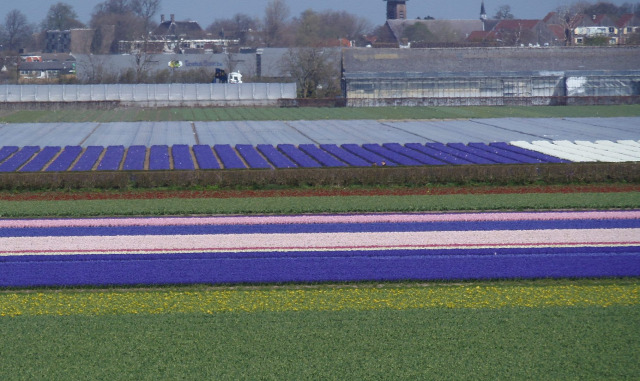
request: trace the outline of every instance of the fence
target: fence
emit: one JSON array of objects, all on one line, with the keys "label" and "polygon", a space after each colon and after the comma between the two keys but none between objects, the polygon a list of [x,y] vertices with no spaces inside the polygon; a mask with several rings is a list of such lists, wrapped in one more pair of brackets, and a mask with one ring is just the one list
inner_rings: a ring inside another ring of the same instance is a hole
[{"label": "fence", "polygon": [[84,102],[92,104],[103,102],[112,103],[124,106],[143,106],[152,107],[175,106],[210,106],[257,105],[277,105],[280,99],[296,99],[296,83],[246,83],[244,84],[108,84],[86,85],[0,85],[0,100],[3,104],[14,103],[22,104],[27,103],[80,103]]}]

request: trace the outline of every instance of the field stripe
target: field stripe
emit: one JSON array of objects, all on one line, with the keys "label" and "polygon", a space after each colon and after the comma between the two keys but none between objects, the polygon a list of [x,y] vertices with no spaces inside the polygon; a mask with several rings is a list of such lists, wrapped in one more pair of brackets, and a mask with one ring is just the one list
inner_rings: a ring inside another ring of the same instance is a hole
[{"label": "field stripe", "polygon": [[574,212],[542,212],[456,213],[362,214],[325,215],[258,216],[226,216],[204,217],[152,217],[130,218],[92,218],[74,219],[70,218],[54,219],[0,219],[0,228],[28,228],[106,226],[161,226],[182,225],[186,226],[205,225],[244,225],[267,224],[359,223],[432,222],[479,221],[558,220],[603,219],[640,219],[640,210],[630,210],[628,211],[596,211]]},{"label": "field stripe", "polygon": [[603,248],[600,252],[548,255],[444,255],[393,255],[395,250],[387,250],[381,255],[369,255],[333,257],[221,258],[176,259],[169,257],[154,260],[136,259],[98,261],[86,260],[66,261],[0,262],[0,286],[26,287],[49,286],[114,285],[198,284],[278,283],[429,280],[561,278],[627,277],[640,275],[640,255],[637,251],[629,253],[608,253]]},{"label": "field stripe", "polygon": [[523,308],[546,308],[576,306],[634,306],[640,303],[640,286],[636,284],[570,285],[522,286],[462,285],[419,287],[361,287],[307,288],[303,289],[287,288],[272,290],[232,290],[224,289],[202,290],[155,290],[52,292],[12,292],[0,293],[0,317],[50,315],[82,315],[87,316],[108,315],[163,314],[201,314],[310,311],[377,310],[400,310],[442,308],[459,308],[488,309],[518,307]]},{"label": "field stripe", "polygon": [[[223,217],[90,219],[4,220],[5,227],[0,228],[0,287],[58,286],[135,284],[254,283],[464,279],[590,277],[640,276],[640,219],[636,210],[610,212],[497,213],[420,213],[351,215]],[[139,226],[145,222],[161,222],[155,226]],[[179,221],[188,223],[180,226],[164,224]]]},{"label": "field stripe", "polygon": [[171,235],[226,234],[287,233],[328,233],[351,232],[399,232],[432,231],[530,230],[565,229],[587,229],[640,228],[640,219],[585,220],[513,221],[490,221],[482,223],[473,221],[435,222],[356,223],[348,224],[341,223],[309,224],[217,225],[201,225],[137,226],[85,227],[29,228],[0,228],[0,237],[35,237],[58,236],[102,236]]},{"label": "field stripe", "polygon": [[0,237],[0,255],[61,254],[88,253],[106,253],[173,251],[225,251],[230,250],[245,251],[310,250],[354,249],[365,248],[385,249],[402,247],[409,248],[495,246],[515,245],[532,246],[561,246],[606,244],[611,245],[627,244],[634,245],[640,243],[640,229],[635,228],[627,229],[581,229],[462,231],[451,232],[443,231],[411,232],[318,233],[234,234],[170,235],[111,236],[107,238],[100,236],[40,237]]}]

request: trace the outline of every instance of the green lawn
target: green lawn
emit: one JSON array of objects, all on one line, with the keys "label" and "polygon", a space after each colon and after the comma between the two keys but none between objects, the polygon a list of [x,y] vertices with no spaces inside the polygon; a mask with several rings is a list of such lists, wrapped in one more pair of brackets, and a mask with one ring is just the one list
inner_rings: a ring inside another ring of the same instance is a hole
[{"label": "green lawn", "polygon": [[467,194],[453,195],[366,196],[310,197],[204,198],[184,199],[96,200],[34,201],[12,201],[0,200],[0,217],[8,218],[61,216],[76,216],[153,215],[228,214],[239,214],[274,213],[279,214],[312,213],[379,212],[445,211],[466,210],[498,210],[583,209],[640,208],[640,192],[619,192],[617,193],[541,193],[484,195]]},{"label": "green lawn", "polygon": [[424,309],[406,310],[273,312],[204,314],[193,313],[154,315],[90,316],[41,316],[0,318],[0,335],[4,338],[0,350],[0,380],[86,379],[128,380],[185,379],[246,380],[361,379],[635,379],[640,373],[640,310],[637,306],[619,307],[572,307],[473,309]]},{"label": "green lawn", "polygon": [[640,116],[640,105],[613,105],[609,106],[480,106],[458,107],[395,107],[361,108],[253,108],[246,107],[226,108],[127,108],[112,110],[71,110],[41,111],[27,110],[0,113],[0,123],[73,122],[115,122],[138,121],[206,121],[233,120],[317,120],[330,119],[347,120],[360,119],[383,120],[422,119],[451,119],[525,117],[593,117]]}]

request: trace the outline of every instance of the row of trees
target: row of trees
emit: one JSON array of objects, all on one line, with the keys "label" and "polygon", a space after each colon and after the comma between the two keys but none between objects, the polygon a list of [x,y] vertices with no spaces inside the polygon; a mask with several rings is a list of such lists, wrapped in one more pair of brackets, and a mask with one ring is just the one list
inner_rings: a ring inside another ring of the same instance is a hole
[{"label": "row of trees", "polygon": [[[339,38],[354,41],[360,45],[365,43],[364,36],[369,34],[378,35],[383,28],[379,27],[375,30],[368,20],[344,11],[333,11],[329,10],[320,12],[309,9],[292,18],[286,0],[269,0],[265,7],[264,15],[262,19],[239,13],[227,18],[215,19],[205,30],[215,37],[239,39],[241,45],[275,47],[326,46],[337,46]],[[105,0],[96,6],[87,25],[80,21],[76,13],[71,6],[63,2],[52,4],[45,18],[40,24],[31,24],[20,10],[15,9],[8,12],[5,16],[4,24],[0,24],[0,50],[13,51],[23,48],[30,50],[42,49],[43,31],[89,27],[97,30],[92,47],[94,52],[117,52],[117,40],[145,39],[157,25],[156,18],[161,6],[161,0]],[[578,14],[606,14],[615,18],[627,13],[634,13],[640,16],[640,3],[625,3],[619,6],[609,2],[588,3],[582,0],[558,9],[558,13],[568,16]],[[496,11],[492,19],[511,19],[515,17],[509,5],[500,5]],[[423,39],[427,37],[430,31],[417,29],[408,31]],[[109,37],[110,46],[104,46],[106,39],[103,32],[108,25],[114,33]]]},{"label": "row of trees", "polygon": [[[150,32],[157,27],[156,18],[161,5],[161,0],[106,0],[96,5],[88,25],[81,22],[73,8],[62,1],[51,6],[45,18],[39,25],[30,23],[24,13],[17,9],[11,10],[6,14],[4,24],[0,25],[0,44],[5,51],[16,51],[22,48],[29,50],[38,50],[42,48],[43,33],[48,30],[64,30],[89,27],[96,30],[93,52],[110,51],[114,54],[117,50],[117,40],[136,40],[148,38]],[[260,19],[241,13],[236,14],[229,18],[216,19],[205,30],[215,37],[239,39],[242,45],[276,47],[336,45],[338,39],[359,40],[372,29],[368,20],[344,11],[327,11],[317,12],[309,9],[296,17],[291,17],[289,8],[285,0],[271,0],[266,4],[264,17]],[[108,47],[103,46],[106,40],[103,35],[109,25],[115,34],[108,39],[115,43]]]},{"label": "row of trees", "polygon": [[[599,2],[594,4],[584,1],[579,1],[567,6],[560,6],[555,10],[559,13],[569,15],[585,14],[588,15],[599,15],[603,14],[611,16],[615,18],[619,17],[625,14],[635,14],[640,17],[640,2],[634,4],[632,3],[626,2],[619,6],[609,2]],[[493,17],[494,20],[514,19],[515,17],[509,5],[500,5]]]},{"label": "row of trees", "polygon": [[364,35],[371,32],[372,27],[369,21],[363,18],[344,11],[328,11],[319,12],[309,9],[303,12],[299,16],[291,18],[289,8],[284,0],[271,0],[266,5],[264,18],[262,20],[240,13],[228,18],[216,20],[206,28],[211,34],[231,38],[238,38],[242,44],[258,45],[269,47],[322,46],[336,46],[338,39],[345,39],[351,41],[361,41]]},{"label": "row of trees", "polygon": [[98,31],[107,25],[113,25],[115,34],[114,40],[139,38],[145,35],[157,25],[153,20],[160,8],[161,0],[106,0],[96,5],[88,26],[80,21],[77,14],[71,5],[61,2],[51,5],[44,20],[39,24],[30,23],[24,13],[17,9],[10,10],[5,16],[4,24],[0,24],[0,50],[7,51],[16,51],[20,49],[33,50],[41,50],[45,31],[49,30],[65,30],[90,27],[96,29],[98,35],[97,42],[94,38],[95,49],[100,49],[102,42]]}]

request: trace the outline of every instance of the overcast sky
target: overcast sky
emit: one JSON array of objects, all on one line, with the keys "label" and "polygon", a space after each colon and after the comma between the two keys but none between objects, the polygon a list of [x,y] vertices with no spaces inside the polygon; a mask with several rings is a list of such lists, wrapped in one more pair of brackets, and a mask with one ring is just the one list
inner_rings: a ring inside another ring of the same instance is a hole
[{"label": "overcast sky", "polygon": [[[210,0],[162,0],[161,13],[168,15],[174,13],[177,20],[197,20],[204,29],[216,19],[229,18],[237,13],[243,13],[255,17],[262,18],[267,0],[240,0],[232,1]],[[359,15],[369,20],[375,26],[385,24],[386,4],[383,0],[324,0],[320,1],[302,0],[286,0],[291,12],[291,17],[298,16],[303,11],[309,8],[318,11],[330,9]],[[481,0],[456,0],[452,1],[432,0],[407,0],[407,8],[408,18],[431,16],[437,19],[478,19]],[[561,6],[569,5],[575,2],[566,0],[517,0],[485,0],[487,15],[492,16],[500,5],[509,4],[516,18],[529,19],[541,19],[549,12]],[[4,16],[12,9],[18,9],[26,15],[30,23],[40,23],[44,18],[50,6],[59,0],[22,0],[18,1],[0,0],[0,16],[4,24]],[[87,23],[95,5],[102,1],[96,0],[66,0],[65,3],[72,5],[82,22]],[[607,0],[619,6],[625,2],[637,3],[632,0]],[[594,0],[590,3],[598,2]]]}]

